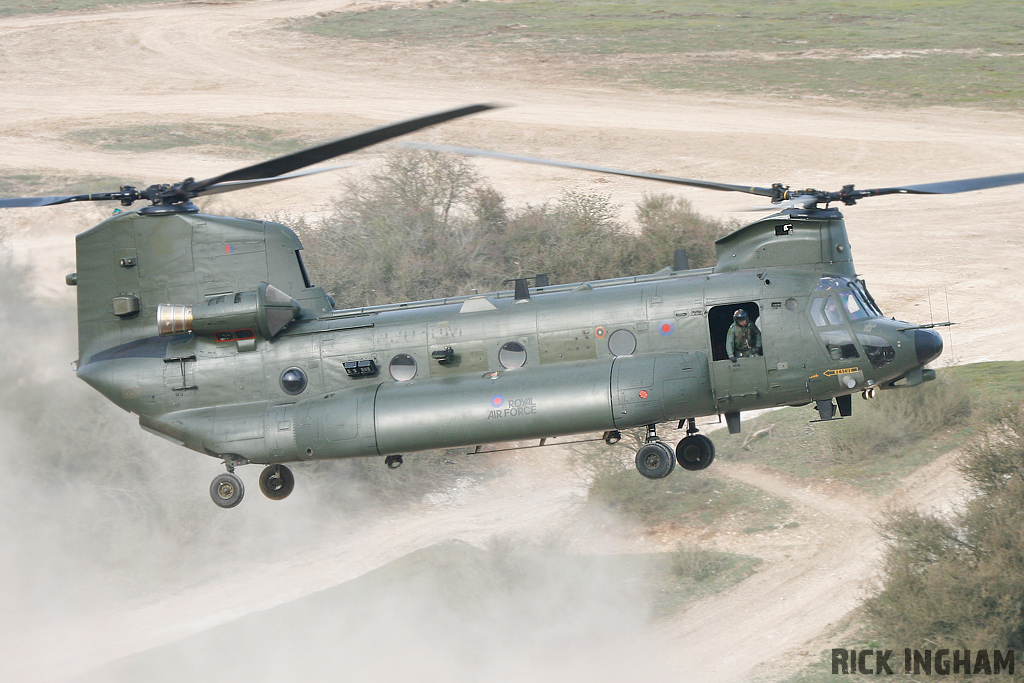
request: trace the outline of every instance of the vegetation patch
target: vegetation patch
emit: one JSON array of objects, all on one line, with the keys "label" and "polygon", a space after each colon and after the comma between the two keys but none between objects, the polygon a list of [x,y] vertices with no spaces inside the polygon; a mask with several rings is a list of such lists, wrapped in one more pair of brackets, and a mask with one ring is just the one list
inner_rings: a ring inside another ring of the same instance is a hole
[{"label": "vegetation patch", "polygon": [[591,485],[589,497],[591,501],[605,504],[615,510],[629,515],[650,526],[665,524],[681,527],[721,527],[730,523],[754,533],[773,530],[790,521],[791,512],[787,502],[753,487],[716,476],[711,470],[703,472],[678,472],[662,479],[651,480],[641,476],[631,464],[624,463],[625,467],[599,473]]},{"label": "vegetation patch", "polygon": [[[1024,406],[1018,405],[995,413],[963,447],[964,455],[957,465],[972,490],[969,501],[952,514],[938,515],[900,508],[888,511],[881,531],[887,543],[881,567],[882,577],[861,610],[858,628],[859,637],[872,639],[865,645],[850,645],[874,649],[959,650],[995,650],[1020,652],[1024,647],[1024,503]],[[827,650],[820,661],[788,681],[798,683],[833,680]],[[1018,660],[1015,675],[1000,675],[1003,680],[1022,681],[1024,676]]]},{"label": "vegetation patch", "polygon": [[939,371],[942,375],[963,388],[970,395],[974,413],[986,414],[995,411],[997,415],[1003,409],[1024,403],[1024,363],[1013,361],[999,361],[972,364],[948,368]]},{"label": "vegetation patch", "polygon": [[655,555],[642,556],[659,568],[649,585],[659,593],[654,604],[655,616],[669,616],[681,610],[692,601],[721,591],[744,580],[752,574],[762,562],[761,558],[720,552],[680,548],[673,552]]},{"label": "vegetation patch", "polygon": [[[894,488],[902,478],[942,454],[959,446],[970,432],[968,421],[971,411],[970,396],[959,383],[944,378],[915,388],[881,392],[874,401],[863,401],[856,397],[852,417],[829,422],[811,422],[819,417],[811,405],[771,411],[743,424],[743,434],[716,438],[717,456],[723,460],[755,462],[791,476],[838,482],[858,487],[869,493],[882,494]],[[760,431],[758,438],[749,438]]]},{"label": "vegetation patch", "polygon": [[742,425],[747,436],[759,431],[767,432],[751,440],[740,435],[716,439],[717,456],[723,459],[757,463],[795,477],[821,479],[852,485],[872,494],[883,494],[893,489],[902,478],[941,455],[970,443],[977,436],[979,427],[1003,409],[1024,399],[1024,362],[998,362],[973,364],[939,370],[939,379],[913,388],[880,392],[874,401],[864,401],[854,398],[853,415],[840,421],[810,422],[818,417],[811,405],[768,412]]},{"label": "vegetation patch", "polygon": [[558,198],[534,205],[513,206],[481,177],[475,166],[462,156],[403,150],[386,154],[382,168],[360,180],[351,181],[336,199],[331,214],[315,223],[289,217],[280,218],[299,232],[306,247],[305,255],[312,280],[324,286],[342,308],[427,299],[509,289],[508,279],[548,273],[553,284],[579,282],[656,272],[672,264],[675,249],[686,249],[692,268],[711,266],[715,260],[714,240],[739,226],[698,215],[685,199],[664,194],[645,195],[636,208],[639,233],[619,219],[620,210],[607,195],[567,191]]},{"label": "vegetation patch", "polygon": [[187,126],[164,124],[79,129],[67,134],[66,138],[74,142],[95,146],[106,150],[143,152],[158,151],[180,148],[206,148],[232,151],[236,153],[257,153],[269,156],[288,154],[308,146],[310,140],[283,136],[281,132],[274,129],[227,124],[210,124]]},{"label": "vegetation patch", "polygon": [[301,30],[339,38],[487,51],[504,50],[551,58],[584,56],[590,65],[583,75],[591,80],[669,88],[796,96],[827,96],[845,99],[870,99],[887,104],[953,104],[1016,107],[1024,100],[1024,11],[1016,0],[1000,0],[970,5],[949,0],[873,1],[852,6],[840,0],[806,0],[753,4],[736,0],[698,0],[682,3],[672,0],[586,0],[579,2],[521,0],[509,2],[448,2],[332,14],[300,23]]},{"label": "vegetation patch", "polygon": [[[45,174],[12,171],[8,172],[0,172],[0,197],[61,195],[66,194],[83,194],[108,191],[133,182],[127,182],[122,178],[92,175],[70,176],[59,174]],[[139,181],[136,185],[143,184]]]},{"label": "vegetation patch", "polygon": [[116,6],[140,4],[152,4],[160,2],[166,2],[166,0],[47,0],[36,1],[32,0],[0,0],[0,16],[8,16],[22,14],[34,14],[91,9],[107,6]]}]

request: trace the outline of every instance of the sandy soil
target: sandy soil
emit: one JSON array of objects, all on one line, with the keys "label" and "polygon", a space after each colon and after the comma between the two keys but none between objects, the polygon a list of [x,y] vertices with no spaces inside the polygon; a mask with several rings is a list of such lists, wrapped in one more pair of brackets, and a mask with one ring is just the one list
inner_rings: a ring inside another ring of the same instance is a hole
[{"label": "sandy soil", "polygon": [[[87,174],[171,182],[190,176],[207,177],[256,161],[189,152],[113,153],[70,142],[64,135],[79,128],[170,123],[186,128],[211,123],[257,124],[328,139],[366,127],[471,102],[500,102],[514,105],[416,135],[418,139],[727,182],[836,188],[851,182],[865,188],[1021,171],[1024,148],[1024,117],[1015,114],[936,108],[921,110],[856,109],[827,102],[737,99],[594,86],[573,79],[570,68],[514,58],[336,42],[276,30],[290,18],[374,4],[333,0],[255,0],[247,2],[149,6],[0,20],[0,140],[2,173]],[[705,680],[741,680],[802,650],[855,605],[879,555],[871,522],[879,506],[843,492],[813,490],[751,467],[722,467],[721,473],[782,496],[801,509],[806,523],[782,542],[715,539],[712,544],[764,555],[767,567],[738,588],[705,600],[670,624],[665,636],[683,668]],[[1022,247],[1016,187],[949,197],[882,197],[846,210],[857,265],[886,313],[919,322],[955,319],[945,358],[963,361],[1024,359],[1020,321],[1009,305],[1024,293],[1013,272]],[[498,531],[559,527],[579,497],[553,460],[531,455],[509,479],[463,504],[443,507],[413,522],[404,518],[340,539],[334,555],[300,558],[274,568],[293,590],[268,598],[253,582],[205,588],[115,610],[101,624],[109,636],[97,642],[95,624],[66,624],[61,670],[72,673],[223,622],[236,615],[347,580],[421,546],[452,536],[478,540]],[[34,263],[41,291],[71,300],[62,275],[74,269],[73,236],[103,215],[95,206],[11,211],[10,242],[19,256]],[[604,192],[628,206],[645,191],[667,189],[620,178],[488,161],[479,164],[494,184],[514,201],[541,201],[569,186]],[[216,211],[312,213],[323,208],[340,178],[357,168],[217,199]],[[899,500],[919,505],[946,506],[958,487],[946,457]],[[754,198],[670,187],[709,214],[735,219],[734,210],[757,205]],[[18,648],[47,649],[31,633]]]}]

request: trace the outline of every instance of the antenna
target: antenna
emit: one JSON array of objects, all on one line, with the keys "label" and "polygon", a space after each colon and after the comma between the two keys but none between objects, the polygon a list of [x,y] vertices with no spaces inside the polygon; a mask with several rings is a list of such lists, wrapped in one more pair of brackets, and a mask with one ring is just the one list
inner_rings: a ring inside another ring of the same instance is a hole
[{"label": "antenna", "polygon": [[[956,359],[953,342],[951,326],[948,331],[949,337],[950,352],[949,354],[950,364],[954,363]],[[944,282],[944,291],[946,302],[947,316],[947,320],[952,320],[950,313],[948,294],[948,290],[946,285]]]}]

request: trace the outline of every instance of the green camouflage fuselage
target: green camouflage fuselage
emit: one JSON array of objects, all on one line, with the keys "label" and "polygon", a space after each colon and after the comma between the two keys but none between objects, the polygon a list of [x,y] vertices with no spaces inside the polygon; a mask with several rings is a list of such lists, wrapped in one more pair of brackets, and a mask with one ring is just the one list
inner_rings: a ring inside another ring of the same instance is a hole
[{"label": "green camouflage fuselage", "polygon": [[[914,385],[929,378],[922,365],[942,351],[936,333],[882,317],[855,276],[843,220],[836,210],[792,211],[756,222],[718,241],[718,264],[713,268],[536,288],[517,299],[513,291],[336,311],[322,290],[309,282],[301,262],[299,240],[287,227],[276,224],[183,212],[146,210],[117,215],[78,237],[79,376],[123,408],[137,414],[143,427],[188,447],[235,464],[397,454],[438,447],[462,446],[621,429],[680,419],[825,400],[900,381]],[[724,340],[736,308],[745,308],[762,334],[763,355],[729,361]]]}]

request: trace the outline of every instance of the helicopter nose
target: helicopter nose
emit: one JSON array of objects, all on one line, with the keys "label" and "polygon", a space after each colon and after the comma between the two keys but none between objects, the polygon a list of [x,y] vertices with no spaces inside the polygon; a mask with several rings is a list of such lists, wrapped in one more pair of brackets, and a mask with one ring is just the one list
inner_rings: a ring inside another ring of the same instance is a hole
[{"label": "helicopter nose", "polygon": [[943,342],[941,336],[933,330],[918,329],[914,331],[915,349],[918,361],[922,365],[928,363],[941,355],[943,348]]}]

